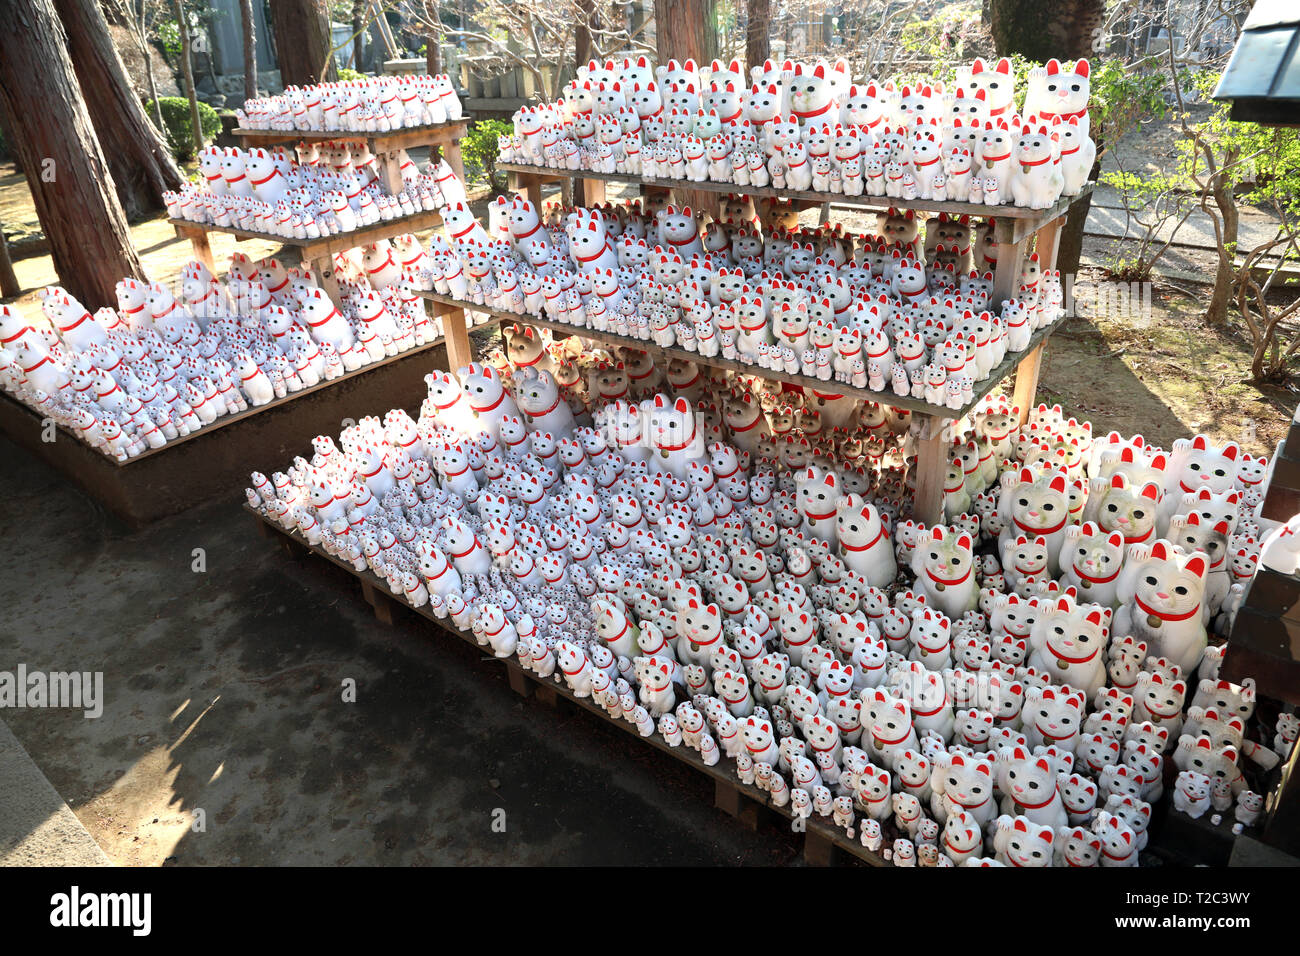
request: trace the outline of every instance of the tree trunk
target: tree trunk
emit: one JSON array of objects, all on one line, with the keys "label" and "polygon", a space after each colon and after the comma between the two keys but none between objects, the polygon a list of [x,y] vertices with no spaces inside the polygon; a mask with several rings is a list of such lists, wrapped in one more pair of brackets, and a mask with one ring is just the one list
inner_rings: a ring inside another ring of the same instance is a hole
[{"label": "tree trunk", "polygon": [[160,100],[157,88],[150,47],[146,40],[141,40],[141,52],[144,60],[150,95],[150,101],[153,105],[154,115],[153,119],[155,128],[160,133],[165,130],[165,124],[162,115]]},{"label": "tree trunk", "polygon": [[656,45],[659,64],[665,64],[670,57],[682,61],[692,57],[697,64],[707,67],[717,55],[717,38],[715,8],[716,0],[655,0],[654,7],[656,22]]},{"label": "tree trunk", "polygon": [[68,38],[68,52],[77,72],[80,87],[115,184],[119,200],[129,220],[135,220],[162,207],[161,192],[180,188],[182,176],[165,141],[148,117],[130,82],[107,28],[107,24],[97,0],[55,0],[56,9]]},{"label": "tree trunk", "polygon": [[438,3],[426,3],[423,7],[426,26],[425,36],[426,44],[426,72],[430,75],[437,75],[444,72],[443,62],[441,54],[441,26],[440,11]]},{"label": "tree trunk", "polygon": [[590,61],[592,49],[592,38],[591,29],[595,15],[595,0],[578,0],[577,4],[580,15],[575,26],[575,67],[580,69]]},{"label": "tree trunk", "polygon": [[337,80],[327,16],[320,0],[270,0],[272,19],[272,30],[276,37],[282,81],[284,85],[310,86],[321,82]]},{"label": "tree trunk", "polygon": [[[988,0],[986,22],[993,36],[996,51],[999,57],[1018,53],[1031,60],[1042,63],[1049,59],[1072,60],[1093,55],[1105,21],[1105,0]],[[1091,194],[1073,205],[1060,234],[1056,265],[1063,278],[1077,274],[1082,251],[1083,234],[1091,203]],[[1092,133],[1100,155],[1104,130],[1094,123]],[[1100,157],[1088,178],[1095,181],[1100,171]]]},{"label": "tree trunk", "polygon": [[255,99],[258,94],[258,72],[256,38],[256,27],[252,0],[240,0],[243,48],[245,72],[245,99]]},{"label": "tree trunk", "polygon": [[[708,66],[717,55],[715,0],[654,0],[656,47],[657,62],[664,65],[671,59],[683,60],[694,59],[697,65]],[[675,191],[685,205],[717,215],[719,198],[718,194],[698,190],[679,189]]]},{"label": "tree trunk", "polygon": [[144,277],[105,158],[94,132],[67,49],[67,39],[50,0],[7,0],[0,4],[0,108],[13,150],[25,175],[62,284],[89,309],[116,304],[115,285],[122,277]]},{"label": "tree trunk", "polygon": [[0,298],[13,298],[19,296],[22,290],[15,273],[6,238],[1,227],[0,229]]},{"label": "tree trunk", "polygon": [[1041,64],[1054,57],[1061,60],[1092,55],[1096,38],[1104,23],[1104,0],[990,0],[987,24],[992,34],[998,56],[1018,53]]},{"label": "tree trunk", "polygon": [[425,34],[426,46],[426,71],[431,77],[443,73],[443,68],[440,45],[441,36],[431,30]]},{"label": "tree trunk", "polygon": [[771,0],[746,0],[747,20],[746,51],[746,60],[749,67],[761,66],[770,56]]},{"label": "tree trunk", "polygon": [[351,27],[353,34],[353,68],[359,71],[364,71],[364,63],[363,65],[365,41],[364,18],[366,7],[364,0],[354,0],[351,12]]},{"label": "tree trunk", "polygon": [[190,103],[192,127],[192,136],[195,154],[201,152],[204,146],[200,111],[194,81],[191,57],[191,38],[189,32],[189,23],[183,7],[183,0],[173,0],[175,12],[177,16],[181,43],[181,64],[184,88]]},{"label": "tree trunk", "polygon": [[1225,326],[1228,320],[1228,306],[1232,296],[1236,278],[1234,263],[1238,239],[1239,213],[1230,189],[1223,187],[1221,179],[1212,195],[1221,218],[1222,232],[1222,242],[1218,251],[1218,262],[1212,294],[1205,313],[1207,323],[1214,326]]}]

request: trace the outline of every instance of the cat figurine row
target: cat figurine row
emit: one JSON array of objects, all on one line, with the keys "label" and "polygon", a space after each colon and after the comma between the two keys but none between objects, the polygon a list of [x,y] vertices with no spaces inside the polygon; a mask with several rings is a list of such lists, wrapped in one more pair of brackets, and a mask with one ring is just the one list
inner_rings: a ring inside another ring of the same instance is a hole
[{"label": "cat figurine row", "polygon": [[1089,127],[1090,65],[1085,58],[1067,66],[1055,59],[1026,73],[1024,108],[1015,112],[1016,72],[1007,57],[988,64],[979,58],[958,68],[955,82],[852,82],[846,61],[768,62],[747,74],[738,60],[701,69],[691,60],[655,68],[642,58],[588,63],[556,102],[522,106],[513,116],[513,134],[498,137],[501,161],[657,179],[727,182],[737,185],[915,200],[1002,204],[1041,209],[1082,191],[1097,151]]},{"label": "cat figurine row", "polygon": [[459,96],[447,74],[415,74],[399,76],[378,76],[338,82],[329,82],[306,87],[288,86],[281,95],[254,98],[245,101],[242,108],[235,110],[241,128],[249,130],[323,132],[380,133],[459,121],[465,116]]},{"label": "cat figurine row", "polygon": [[[736,226],[700,221],[690,207],[663,206],[651,220],[634,207],[621,213],[603,208],[552,209],[546,217],[524,198],[499,205],[490,234],[459,206],[445,213],[447,237],[428,249],[428,286],[466,301],[523,316],[531,312],[555,321],[790,374],[921,399],[952,412],[970,406],[976,389],[1017,345],[1026,349],[1029,335],[1063,314],[1059,274],[1039,272],[1036,255],[1027,261],[1019,295],[1000,304],[992,301],[992,273],[958,272],[972,258],[970,222],[940,216],[930,224],[950,242],[936,242],[926,265],[919,225],[910,213],[882,212],[877,236],[854,237],[835,229],[791,233],[777,228],[761,234],[748,219]],[[827,413],[832,428],[845,422]]]},{"label": "cat figurine row", "polygon": [[87,444],[116,460],[127,460],[228,416],[318,385],[369,364],[431,342],[441,334],[440,320],[429,317],[414,289],[395,264],[421,247],[412,235],[341,254],[335,261],[342,303],[336,307],[309,271],[286,267],[272,257],[256,263],[236,252],[225,280],[212,276],[202,264],[192,261],[181,272],[177,297],[166,285],[125,278],[117,286],[118,307],[91,312],[61,287],[46,288],[41,303],[44,322],[30,323],[17,306],[0,305],[0,387]]},{"label": "cat figurine row", "polygon": [[464,187],[443,158],[421,171],[403,150],[398,151],[402,179],[401,190],[391,193],[385,186],[377,161],[365,141],[302,144],[296,157],[283,147],[270,149],[208,146],[199,153],[200,180],[162,194],[170,218],[286,238],[310,239],[350,232],[362,227],[444,209],[467,200]]}]

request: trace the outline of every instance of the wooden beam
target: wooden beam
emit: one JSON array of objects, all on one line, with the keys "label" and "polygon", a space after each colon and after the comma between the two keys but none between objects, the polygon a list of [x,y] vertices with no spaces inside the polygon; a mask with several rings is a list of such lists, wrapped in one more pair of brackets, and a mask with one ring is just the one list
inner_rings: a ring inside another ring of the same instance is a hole
[{"label": "wooden beam", "polygon": [[995,269],[991,305],[995,311],[1000,309],[1001,303],[1016,296],[1019,289],[1019,284],[1024,255],[1025,240],[1013,243],[999,242],[997,246],[997,261]]},{"label": "wooden beam", "polygon": [[1013,401],[1019,408],[1019,421],[1022,426],[1028,421],[1029,413],[1034,403],[1041,370],[1042,358],[1046,343],[1044,341],[1035,346],[1016,366]]},{"label": "wooden beam", "polygon": [[913,519],[929,525],[939,524],[943,521],[944,513],[943,502],[945,473],[949,463],[948,447],[942,436],[943,420],[932,415],[919,416],[920,434],[916,440],[917,460],[914,481],[913,506]]}]

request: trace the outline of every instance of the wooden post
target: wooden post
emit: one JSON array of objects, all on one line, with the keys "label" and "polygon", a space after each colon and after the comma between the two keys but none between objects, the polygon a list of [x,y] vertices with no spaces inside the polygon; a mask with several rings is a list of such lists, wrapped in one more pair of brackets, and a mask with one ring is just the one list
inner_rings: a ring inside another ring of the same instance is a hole
[{"label": "wooden post", "polygon": [[715,778],[715,807],[723,811],[750,830],[756,830],[758,826],[758,804],[744,795],[735,783]]},{"label": "wooden post", "polygon": [[378,163],[380,178],[388,192],[394,196],[404,191],[405,185],[402,179],[399,159],[396,151],[377,153],[376,158]]},{"label": "wooden post", "polygon": [[441,316],[448,362],[448,370],[454,373],[459,369],[467,366],[475,359],[468,335],[468,316],[465,308],[429,300],[428,305],[434,315]]},{"label": "wooden post", "polygon": [[1043,225],[1035,234],[1035,245],[1034,252],[1038,254],[1040,269],[1047,270],[1054,269],[1056,265],[1061,236],[1061,231],[1066,219],[1063,216]]},{"label": "wooden post", "polygon": [[192,249],[195,259],[201,263],[214,275],[218,275],[208,233],[199,228],[190,235]]},{"label": "wooden post", "polygon": [[580,188],[580,195],[575,196],[575,201],[578,205],[589,207],[599,204],[603,204],[606,200],[606,181],[599,179],[581,179],[577,181]]},{"label": "wooden post", "polygon": [[[994,274],[993,294],[991,302],[994,309],[1000,309],[1002,301],[1015,297],[1018,291],[1025,246],[1027,238],[1017,243],[998,241],[998,256]],[[1007,226],[1011,225],[1011,221],[1007,220]]]},{"label": "wooden post", "polygon": [[[811,866],[829,866],[833,861],[835,846],[829,839],[809,826],[805,835],[803,855],[805,862]],[[805,821],[806,825],[812,821]]]},{"label": "wooden post", "polygon": [[1019,408],[1020,425],[1026,424],[1035,399],[1041,368],[1042,358],[1046,343],[1044,340],[1031,350],[1016,366],[1013,401]]},{"label": "wooden post", "polygon": [[443,157],[457,177],[464,184],[465,178],[462,150],[459,140],[442,144],[440,148]]},{"label": "wooden post", "polygon": [[383,593],[379,587],[362,578],[361,585],[364,599],[370,604],[377,620],[386,625],[391,626],[394,622],[393,610],[394,600],[387,594]]},{"label": "wooden post", "polygon": [[511,191],[529,200],[541,216],[542,207],[542,195],[541,180],[539,176],[511,171],[509,175],[509,187]]},{"label": "wooden post", "polygon": [[524,673],[521,668],[507,663],[507,677],[510,688],[521,697],[528,697],[532,695],[534,684]]},{"label": "wooden post", "polygon": [[336,306],[342,307],[342,301],[335,273],[332,255],[323,255],[311,260],[311,266],[319,284]]},{"label": "wooden post", "polygon": [[932,415],[920,415],[920,435],[917,440],[917,461],[914,482],[913,519],[929,525],[940,523],[943,518],[944,477],[949,461],[947,448],[941,437],[943,420]]},{"label": "wooden post", "polygon": [[11,298],[19,296],[22,290],[15,273],[7,241],[0,227],[0,298]]}]

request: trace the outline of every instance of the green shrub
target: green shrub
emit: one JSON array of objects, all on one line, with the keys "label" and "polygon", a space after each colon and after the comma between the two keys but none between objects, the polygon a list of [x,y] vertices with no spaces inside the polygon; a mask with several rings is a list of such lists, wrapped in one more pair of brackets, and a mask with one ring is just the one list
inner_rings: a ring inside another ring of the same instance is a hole
[{"label": "green shrub", "polygon": [[480,120],[469,124],[466,134],[461,144],[467,182],[485,183],[497,192],[504,191],[506,184],[504,176],[496,173],[496,163],[498,156],[498,136],[513,134],[513,126],[510,122],[499,120]]},{"label": "green shrub", "polygon": [[[161,97],[160,102],[167,141],[177,159],[184,160],[194,156],[194,147],[190,104],[187,97]],[[212,142],[222,133],[222,126],[216,110],[200,101],[198,107],[204,142]],[[154,112],[153,100],[146,102],[146,111],[151,117]]]},{"label": "green shrub", "polygon": [[366,79],[368,75],[353,69],[344,67],[338,69],[339,81],[350,81]]}]

